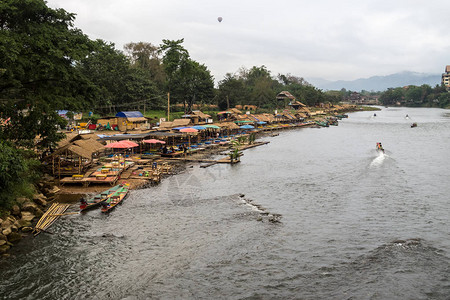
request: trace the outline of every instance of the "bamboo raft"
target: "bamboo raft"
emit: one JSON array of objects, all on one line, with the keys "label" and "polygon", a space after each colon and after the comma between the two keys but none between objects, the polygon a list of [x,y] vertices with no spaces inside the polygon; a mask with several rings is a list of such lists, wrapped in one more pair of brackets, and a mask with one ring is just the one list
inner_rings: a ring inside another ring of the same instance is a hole
[{"label": "bamboo raft", "polygon": [[69,208],[71,204],[53,203],[50,208],[46,211],[37,223],[33,231],[35,237],[36,236],[42,232],[46,232],[47,228],[49,228],[60,216],[65,215],[67,215],[63,213]]}]

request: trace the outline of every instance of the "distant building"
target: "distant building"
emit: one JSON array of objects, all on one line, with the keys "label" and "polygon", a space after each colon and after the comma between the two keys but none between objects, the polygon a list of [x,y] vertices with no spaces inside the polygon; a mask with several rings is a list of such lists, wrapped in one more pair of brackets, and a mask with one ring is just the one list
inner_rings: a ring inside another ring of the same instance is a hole
[{"label": "distant building", "polygon": [[445,73],[442,74],[442,84],[446,86],[447,90],[450,90],[450,65],[447,65],[445,69]]},{"label": "distant building", "polygon": [[379,99],[378,101],[379,96],[375,95],[369,96],[363,95],[357,92],[352,92],[352,93],[344,99],[348,103],[358,105],[375,105],[379,104]]}]

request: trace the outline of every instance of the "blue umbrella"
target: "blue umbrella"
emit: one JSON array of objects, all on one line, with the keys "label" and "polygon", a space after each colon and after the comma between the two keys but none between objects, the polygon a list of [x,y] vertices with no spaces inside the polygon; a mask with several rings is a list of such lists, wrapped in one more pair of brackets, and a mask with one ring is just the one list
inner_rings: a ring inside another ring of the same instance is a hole
[{"label": "blue umbrella", "polygon": [[198,125],[196,125],[194,126],[191,127],[198,130],[205,130],[206,128],[206,127]]},{"label": "blue umbrella", "polygon": [[187,127],[174,127],[176,128],[172,128],[172,130],[180,130],[186,128],[189,128]]},{"label": "blue umbrella", "polygon": [[244,125],[239,127],[242,129],[252,129],[255,127],[251,125]]},{"label": "blue umbrella", "polygon": [[261,125],[263,124],[266,124],[268,122],[260,121],[256,123]]}]

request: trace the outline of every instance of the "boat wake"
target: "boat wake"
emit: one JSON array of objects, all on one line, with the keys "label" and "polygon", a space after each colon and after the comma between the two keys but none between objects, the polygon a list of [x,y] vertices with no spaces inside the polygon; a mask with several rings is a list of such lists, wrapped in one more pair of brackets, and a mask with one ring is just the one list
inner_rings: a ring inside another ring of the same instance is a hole
[{"label": "boat wake", "polygon": [[387,156],[384,152],[380,151],[378,151],[378,156],[372,160],[371,164],[370,162],[370,167],[378,167],[382,165],[384,161],[387,157]]}]

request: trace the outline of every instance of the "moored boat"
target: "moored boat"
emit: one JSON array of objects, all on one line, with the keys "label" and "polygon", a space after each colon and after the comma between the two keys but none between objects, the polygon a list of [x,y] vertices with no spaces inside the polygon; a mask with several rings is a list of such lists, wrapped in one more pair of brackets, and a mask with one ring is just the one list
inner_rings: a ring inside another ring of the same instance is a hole
[{"label": "moored boat", "polygon": [[96,195],[90,198],[86,199],[82,198],[80,201],[80,210],[81,212],[98,207],[101,203],[105,201],[121,187],[121,185],[117,185]]},{"label": "moored boat", "polygon": [[339,114],[341,115],[336,115],[336,117],[341,119],[344,118],[348,118],[348,115],[346,114]]},{"label": "moored boat", "polygon": [[316,121],[316,123],[318,126],[325,127],[329,127],[329,126],[328,122],[322,121]]},{"label": "moored boat", "polygon": [[104,214],[110,211],[116,206],[120,203],[121,203],[123,199],[127,196],[129,190],[129,186],[128,184],[124,184],[116,191],[105,201],[104,200],[101,204],[102,206],[101,210]]}]

